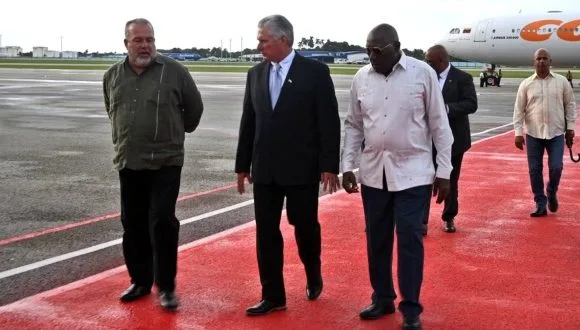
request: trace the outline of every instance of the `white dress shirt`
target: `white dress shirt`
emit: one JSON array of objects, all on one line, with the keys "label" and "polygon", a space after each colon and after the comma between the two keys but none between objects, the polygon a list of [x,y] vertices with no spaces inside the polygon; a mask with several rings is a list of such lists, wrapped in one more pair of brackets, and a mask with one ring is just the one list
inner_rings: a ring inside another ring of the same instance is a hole
[{"label": "white dress shirt", "polygon": [[296,51],[292,50],[289,55],[288,55],[280,62],[279,63],[271,62],[270,70],[269,85],[270,91],[272,91],[274,80],[275,82],[275,66],[276,64],[280,64],[280,68],[281,72],[280,73],[283,79],[282,78],[283,83],[285,81],[291,65],[295,56],[295,52]]},{"label": "white dress shirt", "polygon": [[442,72],[439,75],[439,84],[440,90],[442,90],[447,79],[447,77],[451,67],[451,64],[448,64],[447,68]]},{"label": "white dress shirt", "polygon": [[[567,80],[564,76],[550,72],[548,76],[543,79],[534,74],[520,83],[514,107],[513,121],[514,121],[515,136],[523,136],[523,125],[525,121],[526,134],[538,139],[551,139],[557,136],[564,134],[565,129],[574,130],[577,115],[575,101],[572,88]],[[568,126],[565,128],[565,120]]]},{"label": "white dress shirt", "polygon": [[[360,154],[360,180],[362,184],[379,189],[383,189],[383,172],[385,176],[389,191],[399,191],[414,187],[433,183],[435,175],[440,178],[449,179],[452,168],[451,161],[451,150],[453,138],[435,71],[424,62],[406,56],[404,52],[388,77],[376,72],[370,64],[360,69],[353,78],[350,95],[351,100],[345,121],[345,137],[342,155],[342,172],[354,170]],[[438,150],[436,160],[438,166],[436,174],[433,163],[433,142]],[[363,138],[365,142],[365,149],[360,153]]]},{"label": "white dress shirt", "polygon": [[[448,64],[447,68],[442,72],[439,75],[439,81],[438,79],[440,90],[442,91],[444,86],[447,79],[447,77],[451,67],[451,64]],[[445,109],[447,114],[449,113],[449,109],[447,104],[445,104]]]}]

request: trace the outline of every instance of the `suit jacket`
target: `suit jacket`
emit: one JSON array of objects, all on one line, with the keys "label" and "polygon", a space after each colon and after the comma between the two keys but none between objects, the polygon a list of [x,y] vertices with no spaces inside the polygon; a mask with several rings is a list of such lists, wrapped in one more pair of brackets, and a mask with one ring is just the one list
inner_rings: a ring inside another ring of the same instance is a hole
[{"label": "suit jacket", "polygon": [[246,87],[240,126],[235,168],[236,173],[251,172],[254,182],[263,184],[276,183],[282,185],[300,185],[318,183],[322,172],[338,173],[340,153],[340,121],[336,96],[329,69],[326,64],[308,59],[296,54],[290,67],[274,109],[272,109],[269,90],[270,62],[265,61],[251,68],[247,75]]},{"label": "suit jacket", "polygon": [[477,101],[477,97],[473,81],[473,77],[469,74],[456,68],[451,66],[442,90],[443,97],[444,101],[448,108],[448,117],[450,126],[453,134],[454,140],[452,148],[452,155],[455,155],[466,152],[471,146],[470,125],[468,115],[476,112],[478,106]]}]

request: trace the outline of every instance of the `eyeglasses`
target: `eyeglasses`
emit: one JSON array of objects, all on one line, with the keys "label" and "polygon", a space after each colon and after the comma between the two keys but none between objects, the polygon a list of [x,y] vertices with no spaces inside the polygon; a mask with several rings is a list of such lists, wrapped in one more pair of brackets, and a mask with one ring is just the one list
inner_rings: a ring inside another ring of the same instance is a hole
[{"label": "eyeglasses", "polygon": [[371,53],[374,53],[376,55],[382,55],[385,49],[389,47],[389,46],[393,46],[394,48],[394,42],[392,43],[390,43],[382,47],[366,47],[366,52],[370,57]]}]

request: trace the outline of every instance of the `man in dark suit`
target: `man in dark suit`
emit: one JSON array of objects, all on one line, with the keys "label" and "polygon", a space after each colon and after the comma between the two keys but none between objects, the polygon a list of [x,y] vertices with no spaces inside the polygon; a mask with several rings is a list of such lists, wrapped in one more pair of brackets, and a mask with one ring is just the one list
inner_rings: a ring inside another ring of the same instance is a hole
[{"label": "man in dark suit", "polygon": [[257,255],[262,291],[262,301],[246,310],[246,315],[263,315],[274,311],[287,309],[283,275],[283,240],[279,225],[285,197],[288,221],[294,226],[299,256],[305,267],[306,277],[306,295],[309,300],[317,299],[323,288],[321,272],[321,238],[320,225],[317,218],[319,185],[323,184],[324,190],[333,193],[339,188],[340,124],[337,101],[328,65],[304,58],[293,51],[293,26],[284,16],[273,15],[263,18],[258,25],[258,49],[266,59],[248,71],[235,166],[239,193],[244,193],[244,180],[253,184],[257,241]]},{"label": "man in dark suit", "polygon": [[[456,68],[449,63],[449,57],[445,48],[440,45],[436,45],[428,49],[426,56],[426,61],[436,72],[439,78],[439,84],[442,90],[443,97],[448,115],[449,123],[453,134],[454,140],[452,148],[452,164],[453,168],[450,179],[450,191],[444,203],[444,209],[442,215],[442,219],[444,222],[443,231],[450,233],[456,232],[455,219],[458,213],[458,184],[463,156],[466,151],[471,147],[470,125],[468,115],[476,112],[478,105],[473,79],[471,75]],[[429,215],[428,211],[424,220],[423,234],[427,235],[427,226]]]}]

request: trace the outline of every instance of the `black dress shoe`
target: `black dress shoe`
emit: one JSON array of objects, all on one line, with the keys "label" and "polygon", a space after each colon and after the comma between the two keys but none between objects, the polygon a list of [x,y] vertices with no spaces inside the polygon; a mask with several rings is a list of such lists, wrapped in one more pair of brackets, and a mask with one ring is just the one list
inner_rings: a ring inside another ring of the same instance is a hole
[{"label": "black dress shoe", "polygon": [[421,324],[420,320],[418,316],[414,317],[404,317],[403,326],[402,324],[402,329],[407,330],[420,330],[421,328]]},{"label": "black dress shoe", "polygon": [[361,319],[366,320],[373,320],[378,319],[384,316],[384,315],[391,314],[395,313],[396,310],[393,302],[389,303],[374,303],[368,306],[361,311],[359,315]]},{"label": "black dress shoe", "polygon": [[126,302],[131,302],[146,296],[150,294],[151,293],[151,289],[147,287],[136,285],[138,284],[132,284],[127,290],[123,292],[120,298],[121,301]]},{"label": "black dress shoe", "polygon": [[267,300],[262,300],[262,301],[255,305],[250,307],[246,310],[246,315],[251,316],[259,316],[267,314],[275,311],[279,311],[286,310],[287,308],[285,304],[277,304]]},{"label": "black dress shoe", "polygon": [[555,196],[548,197],[548,208],[550,212],[557,212],[559,204],[558,201],[557,197],[554,195]]},{"label": "black dress shoe", "polygon": [[171,291],[163,290],[159,292],[160,303],[161,305],[164,309],[173,311],[176,310],[179,305],[176,295],[175,295],[174,291]]},{"label": "black dress shoe", "polygon": [[456,232],[456,228],[454,223],[454,219],[449,219],[451,220],[445,220],[444,222],[443,231],[447,232],[448,233],[452,233]]},{"label": "black dress shoe", "polygon": [[541,205],[537,205],[536,209],[532,212],[530,214],[531,217],[540,217],[547,216],[547,211],[545,206]]},{"label": "black dress shoe", "polygon": [[320,280],[319,284],[313,285],[307,284],[306,291],[306,296],[308,300],[315,300],[319,297],[321,293],[323,288],[323,284]]}]

